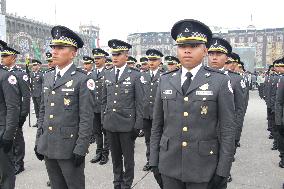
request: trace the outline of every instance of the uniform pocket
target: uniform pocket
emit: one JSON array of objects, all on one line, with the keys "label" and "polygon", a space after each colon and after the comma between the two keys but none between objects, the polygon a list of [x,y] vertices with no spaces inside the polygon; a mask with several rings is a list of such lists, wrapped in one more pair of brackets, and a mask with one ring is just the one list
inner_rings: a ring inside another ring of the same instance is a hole
[{"label": "uniform pocket", "polygon": [[199,141],[199,146],[198,151],[199,149],[199,154],[202,156],[208,156],[217,155],[218,151],[218,141],[216,140],[211,140],[207,141]]}]

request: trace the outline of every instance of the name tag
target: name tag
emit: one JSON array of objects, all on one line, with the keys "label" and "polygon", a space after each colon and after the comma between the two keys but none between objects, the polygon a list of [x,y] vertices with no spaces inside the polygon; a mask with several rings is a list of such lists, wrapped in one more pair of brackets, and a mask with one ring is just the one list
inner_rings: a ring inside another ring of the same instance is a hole
[{"label": "name tag", "polygon": [[172,90],[165,90],[164,89],[163,94],[172,94]]},{"label": "name tag", "polygon": [[74,91],[74,88],[62,88],[62,91],[65,92],[70,92]]},{"label": "name tag", "polygon": [[132,82],[123,82],[123,84],[128,85],[132,84],[130,83]]},{"label": "name tag", "polygon": [[48,87],[44,87],[44,90],[48,90]]},{"label": "name tag", "polygon": [[196,95],[203,96],[208,96],[213,95],[213,91],[196,91]]}]

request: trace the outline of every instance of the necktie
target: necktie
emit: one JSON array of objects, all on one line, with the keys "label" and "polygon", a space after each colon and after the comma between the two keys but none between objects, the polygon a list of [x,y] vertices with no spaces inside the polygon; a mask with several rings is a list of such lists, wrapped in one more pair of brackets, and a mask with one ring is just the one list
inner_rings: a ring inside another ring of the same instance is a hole
[{"label": "necktie", "polygon": [[56,84],[59,80],[61,77],[60,72],[58,72],[55,79],[54,85],[56,85]]},{"label": "necktie", "polygon": [[118,69],[117,68],[116,75],[116,83],[117,83],[119,78],[119,74],[120,70]]},{"label": "necktie", "polygon": [[100,73],[100,72],[98,69],[97,74],[98,77]]},{"label": "necktie", "polygon": [[154,73],[152,71],[151,73],[151,81],[152,81],[154,77]]},{"label": "necktie", "polygon": [[189,72],[187,72],[186,75],[187,78],[184,82],[182,86],[182,90],[184,95],[185,95],[189,87],[191,82],[191,78],[193,75]]}]

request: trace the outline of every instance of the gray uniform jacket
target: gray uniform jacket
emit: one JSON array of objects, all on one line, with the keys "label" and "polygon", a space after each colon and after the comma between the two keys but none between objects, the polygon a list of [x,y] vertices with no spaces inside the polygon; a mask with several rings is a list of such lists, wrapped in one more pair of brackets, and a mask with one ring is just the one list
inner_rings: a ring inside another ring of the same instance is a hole
[{"label": "gray uniform jacket", "polygon": [[26,72],[19,68],[15,66],[10,70],[10,71],[14,72],[16,76],[19,83],[19,87],[22,99],[21,102],[21,112],[20,116],[22,117],[26,117],[29,113],[30,107],[30,99],[31,95],[29,85],[29,78]]},{"label": "gray uniform jacket", "polygon": [[18,82],[14,74],[9,72],[2,67],[2,65],[0,65],[0,138],[2,138],[6,140],[13,140],[18,125],[20,113],[20,106],[19,106],[21,98],[20,96]]},{"label": "gray uniform jacket", "polygon": [[88,77],[84,71],[72,65],[54,86],[55,71],[52,71],[45,74],[43,85],[43,91],[39,116],[37,138],[36,143],[38,152],[43,155],[48,157],[50,159],[70,159],[74,153],[84,156],[88,153],[89,141],[92,133],[93,117],[93,99],[91,91],[95,89],[95,84],[93,80]]},{"label": "gray uniform jacket", "polygon": [[41,95],[42,90],[43,76],[44,74],[42,72],[38,71],[39,72],[31,72],[30,79],[31,77],[31,93],[32,97],[40,97]]},{"label": "gray uniform jacket", "polygon": [[95,102],[94,108],[94,112],[97,113],[101,113],[102,99],[102,92],[103,84],[105,73],[105,69],[102,70],[99,74],[98,76],[97,71],[95,68],[94,70],[91,74],[91,76],[94,80],[96,84],[96,89],[93,95],[94,99],[94,104]]},{"label": "gray uniform jacket", "polygon": [[160,77],[162,73],[159,70],[156,74],[151,81],[151,78],[150,71],[149,71],[142,73],[141,81],[143,85],[144,96],[143,103],[143,118],[148,119],[153,119],[153,111],[156,94],[157,89],[159,82]]},{"label": "gray uniform jacket", "polygon": [[284,76],[282,75],[281,75],[277,84],[276,98],[275,103],[275,125],[282,126],[284,125],[283,115],[284,101]]},{"label": "gray uniform jacket", "polygon": [[105,71],[105,78],[103,87],[102,98],[103,102],[102,108],[103,114],[103,126],[107,131],[114,132],[129,132],[133,130],[133,128],[139,129],[143,129],[143,90],[141,81],[141,73],[134,69],[126,66],[117,83],[115,81],[115,68],[110,69]]},{"label": "gray uniform jacket", "polygon": [[150,142],[150,166],[158,166],[161,174],[178,179],[184,182],[191,182],[195,183],[208,182],[212,178],[215,173],[226,178],[230,172],[234,151],[235,128],[233,123],[234,117],[234,97],[230,82],[230,78],[221,71],[202,66],[191,83],[185,95],[182,94],[181,79],[181,70],[172,71],[161,76],[155,102],[153,122]]}]

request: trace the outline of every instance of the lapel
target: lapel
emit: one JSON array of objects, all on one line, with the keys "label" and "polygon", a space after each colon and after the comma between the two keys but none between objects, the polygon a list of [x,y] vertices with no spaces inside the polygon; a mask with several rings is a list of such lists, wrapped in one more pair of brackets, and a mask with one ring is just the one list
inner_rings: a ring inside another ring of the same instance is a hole
[{"label": "lapel", "polygon": [[92,73],[94,80],[97,80],[98,76],[97,75],[97,69],[94,69]]},{"label": "lapel", "polygon": [[182,96],[183,94],[181,86],[181,69],[173,73],[171,73],[171,78],[170,76],[169,82]]},{"label": "lapel", "polygon": [[56,71],[54,69],[50,74],[52,75],[49,77],[45,77],[44,80],[45,80],[47,85],[49,89],[52,89],[54,84],[54,80]]},{"label": "lapel", "polygon": [[118,83],[122,82],[123,81],[128,77],[131,72],[131,70],[126,66],[118,81]]},{"label": "lapel", "polygon": [[65,73],[56,83],[56,85],[52,88],[54,89],[59,87],[69,81],[72,77],[72,74],[73,76],[76,70],[76,68],[74,64],[65,72]]},{"label": "lapel", "polygon": [[100,72],[98,76],[97,74],[97,79],[99,79],[103,77],[104,75],[104,73],[105,69],[103,68],[101,72]]},{"label": "lapel", "polygon": [[109,76],[111,82],[114,83],[115,83],[115,68],[114,67],[112,68],[111,69],[109,73],[111,73],[106,75]]},{"label": "lapel", "polygon": [[186,94],[187,95],[194,90],[200,86],[206,83],[208,83],[209,79],[208,79],[211,75],[211,73],[205,70],[204,67],[205,66],[201,66],[195,77],[192,81]]},{"label": "lapel", "polygon": [[151,78],[150,71],[147,71],[145,74],[145,80],[150,83],[151,83]]},{"label": "lapel", "polygon": [[153,82],[154,82],[159,79],[160,75],[160,71],[158,70],[152,81]]}]

